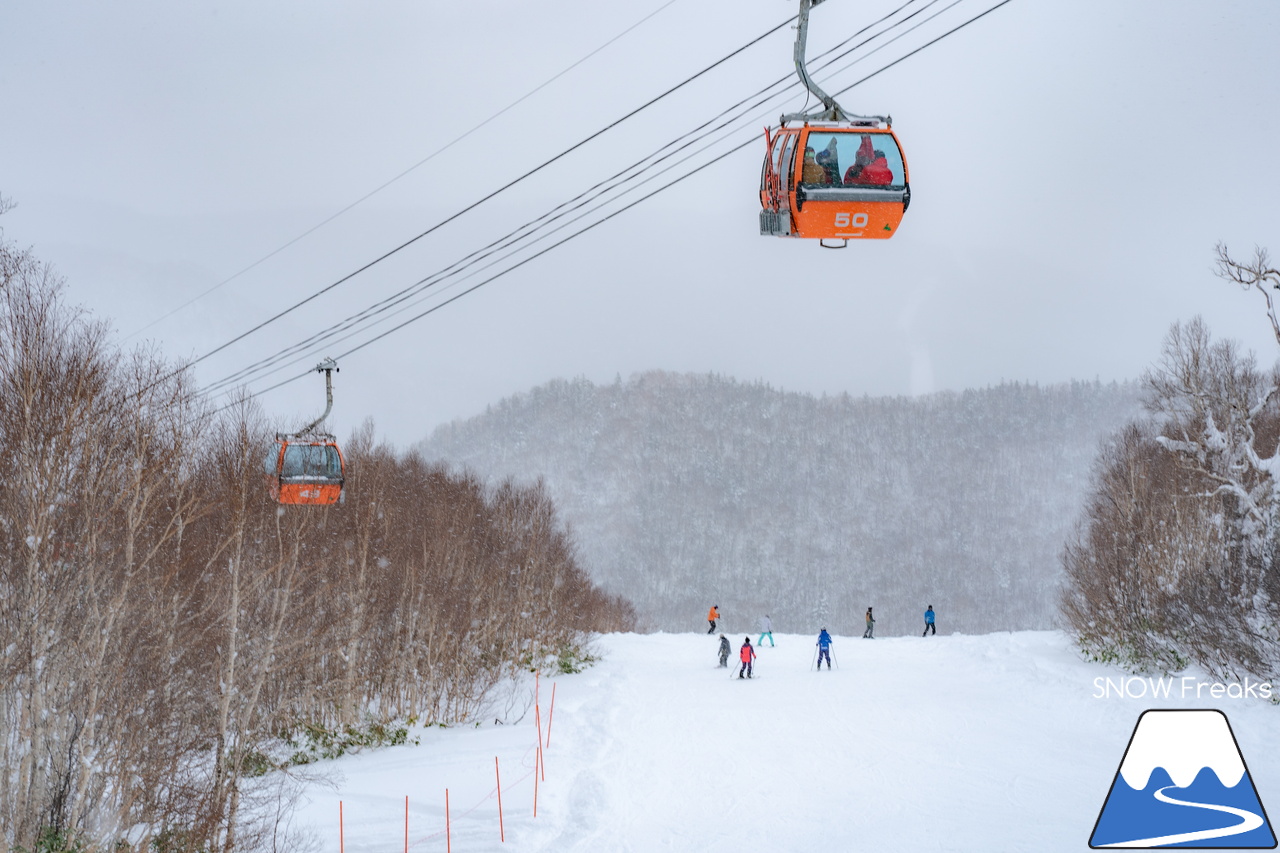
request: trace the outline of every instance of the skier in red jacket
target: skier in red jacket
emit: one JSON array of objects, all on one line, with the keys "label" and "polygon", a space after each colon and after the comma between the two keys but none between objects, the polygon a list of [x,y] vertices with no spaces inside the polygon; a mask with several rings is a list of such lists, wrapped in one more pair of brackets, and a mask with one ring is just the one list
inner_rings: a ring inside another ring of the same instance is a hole
[{"label": "skier in red jacket", "polygon": [[750,638],[746,637],[743,645],[740,650],[741,669],[740,667],[739,679],[743,678],[744,671],[747,678],[752,678],[752,662],[756,658],[756,654],[750,642]]}]

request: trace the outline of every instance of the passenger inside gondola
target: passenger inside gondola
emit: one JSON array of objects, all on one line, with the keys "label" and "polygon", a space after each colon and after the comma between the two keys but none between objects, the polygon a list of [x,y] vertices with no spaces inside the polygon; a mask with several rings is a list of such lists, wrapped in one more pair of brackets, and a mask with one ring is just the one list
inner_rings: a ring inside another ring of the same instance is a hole
[{"label": "passenger inside gondola", "polygon": [[893,175],[883,150],[874,148],[870,135],[864,134],[853,164],[844,176],[844,185],[887,186],[893,183]]},{"label": "passenger inside gondola", "polygon": [[801,178],[801,184],[814,185],[824,185],[829,184],[827,172],[816,160],[814,149],[806,146]]},{"label": "passenger inside gondola", "polygon": [[823,168],[825,175],[825,183],[833,185],[838,184],[840,174],[837,138],[832,136],[827,145],[815,155],[817,164]]}]

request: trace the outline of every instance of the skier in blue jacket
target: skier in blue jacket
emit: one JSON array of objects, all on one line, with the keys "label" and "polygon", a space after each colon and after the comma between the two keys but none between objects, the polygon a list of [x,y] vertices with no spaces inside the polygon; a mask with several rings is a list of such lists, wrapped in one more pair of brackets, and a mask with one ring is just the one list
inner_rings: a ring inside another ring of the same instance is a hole
[{"label": "skier in blue jacket", "polygon": [[927,636],[931,631],[936,636],[935,617],[935,613],[930,603],[924,613],[925,625],[925,629],[922,636]]},{"label": "skier in blue jacket", "polygon": [[825,627],[821,629],[816,645],[819,650],[817,662],[817,669],[821,669],[823,659],[826,659],[828,670],[831,670],[831,663],[830,648],[833,642],[832,638]]}]

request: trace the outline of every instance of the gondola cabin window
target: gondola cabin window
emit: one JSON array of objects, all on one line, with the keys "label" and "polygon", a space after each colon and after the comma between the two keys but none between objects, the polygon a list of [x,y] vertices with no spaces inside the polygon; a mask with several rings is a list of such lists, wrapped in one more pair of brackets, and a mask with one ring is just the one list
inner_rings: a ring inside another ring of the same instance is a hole
[{"label": "gondola cabin window", "polygon": [[289,444],[285,449],[280,474],[283,481],[340,481],[342,477],[341,461],[336,447],[329,445]]},{"label": "gondola cabin window", "polygon": [[902,154],[892,134],[810,132],[807,138],[800,178],[801,185],[818,187],[853,186],[880,187],[894,189],[903,189],[905,172]]}]

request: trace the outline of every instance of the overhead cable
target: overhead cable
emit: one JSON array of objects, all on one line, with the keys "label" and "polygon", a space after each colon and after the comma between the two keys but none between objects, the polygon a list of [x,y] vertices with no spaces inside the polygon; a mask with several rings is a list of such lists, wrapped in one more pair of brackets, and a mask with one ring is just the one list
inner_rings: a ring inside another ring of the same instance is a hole
[{"label": "overhead cable", "polygon": [[[646,201],[702,171],[727,156],[745,148],[757,141],[755,134],[750,138],[706,161],[662,186],[591,223],[571,234],[458,293],[453,296],[366,340],[338,356],[342,358],[357,352],[456,301],[462,297],[520,267]],[[842,94],[960,30],[1012,1],[1002,0],[993,6],[902,56],[890,62],[863,78],[839,90],[836,94]],[[250,396],[264,394],[309,375],[310,370],[254,392]]]},{"label": "overhead cable", "polygon": [[[481,248],[362,311],[211,384],[204,390],[212,392],[246,379],[303,350],[317,346],[319,342],[400,304],[417,293],[461,272],[492,254],[508,247],[583,205],[583,199],[594,192],[598,196],[630,181],[675,153],[672,149],[691,139],[695,142],[723,126],[698,134],[734,110],[750,111],[761,105],[763,100],[747,105],[750,99],[766,95],[769,99],[780,96],[800,85],[793,76],[787,75],[766,86],[707,121],[661,146],[657,150],[556,207]],[[821,70],[907,22],[940,1],[930,0],[920,9],[866,40],[842,50],[851,41],[901,12],[917,0],[909,0],[893,11],[859,30],[814,59],[829,57],[817,70]],[[782,92],[767,94],[779,85],[785,85]]]}]

